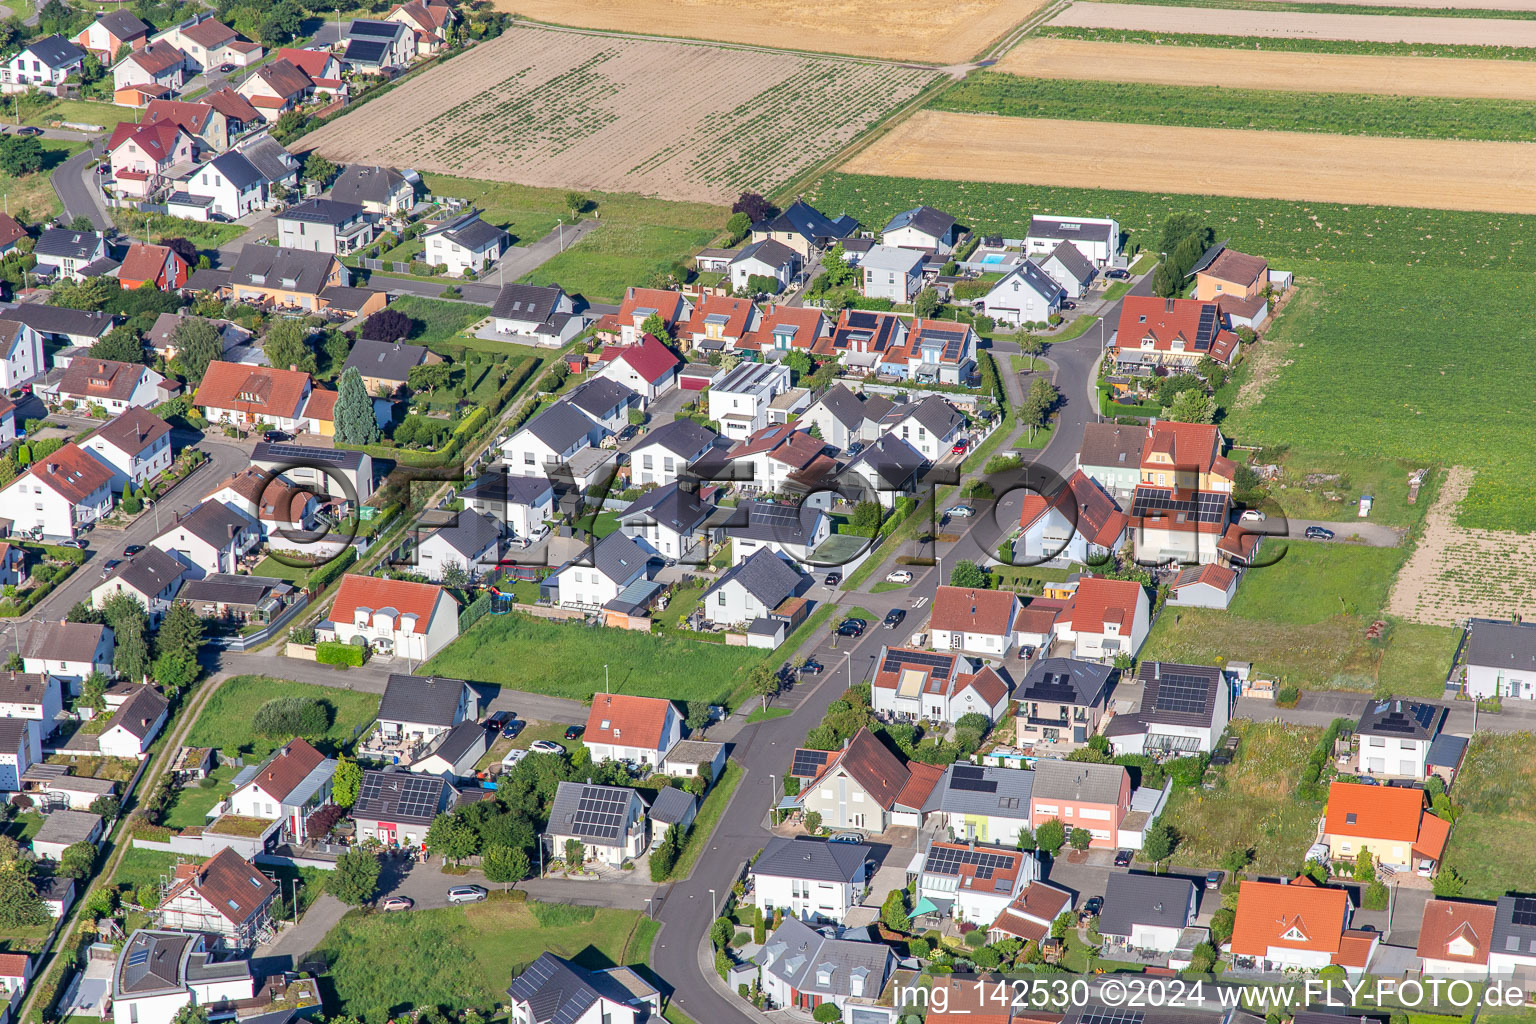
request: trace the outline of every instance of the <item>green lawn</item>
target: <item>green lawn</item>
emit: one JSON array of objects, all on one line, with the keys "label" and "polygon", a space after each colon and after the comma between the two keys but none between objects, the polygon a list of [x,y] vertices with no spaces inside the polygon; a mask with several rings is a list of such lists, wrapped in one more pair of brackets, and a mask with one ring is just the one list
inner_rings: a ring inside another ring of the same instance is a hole
[{"label": "green lawn", "polygon": [[201,249],[216,249],[243,234],[248,228],[239,225],[215,222],[201,222],[155,214],[148,214],[119,210],[113,213],[114,222],[120,230],[136,239],[146,238],[152,242],[171,237],[184,237]]},{"label": "green lawn", "polygon": [[[1507,46],[1405,42],[1377,42],[1361,40],[1336,40],[1311,37],[1267,37],[1114,29],[1079,28],[1070,26],[1046,25],[1036,29],[1037,34],[1056,37],[1126,43],[1245,49],[1266,49],[1279,51],[1483,59],[1536,60],[1536,51],[1522,46]],[[1397,13],[1466,16],[1475,16],[1480,12],[1470,9],[1446,9],[1415,8]],[[1371,6],[1370,13],[1385,15],[1393,13],[1393,8]],[[1526,12],[1500,12],[1497,17],[1524,17]],[[1355,6],[1349,6],[1343,13],[1364,13]],[[1265,5],[1266,10],[1278,9],[1275,5]]]},{"label": "green lawn", "polygon": [[638,911],[551,905],[543,924],[535,913],[539,905],[494,901],[458,908],[425,910],[404,914],[368,914],[352,911],[326,936],[319,948],[331,966],[329,977],[341,1012],[378,1024],[409,1010],[432,1006],[456,1012],[471,1006],[486,1013],[505,1000],[504,991],[514,975],[547,950],[589,967],[644,963],[657,927]]},{"label": "green lawn", "polygon": [[[390,308],[405,313],[418,322],[408,339],[414,343],[428,346],[453,339],[468,327],[490,315],[490,308],[466,303],[404,295],[392,301]],[[513,354],[522,354],[521,349],[516,349]]]},{"label": "green lawn", "polygon": [[252,718],[263,703],[274,698],[292,696],[318,699],[330,705],[332,712],[332,724],[323,737],[311,740],[323,751],[331,754],[352,747],[355,729],[370,723],[375,718],[379,704],[379,695],[313,685],[247,674],[227,680],[211,698],[198,717],[186,741],[187,745],[212,747],[225,751],[237,751],[261,757],[282,745],[285,740],[257,736],[251,729]]},{"label": "green lawn", "polygon": [[1007,116],[1336,134],[1530,142],[1536,135],[1525,104],[1513,99],[1459,99],[1435,97],[1309,92],[1280,92],[1237,88],[1159,85],[1136,82],[1088,81],[1035,78],[985,70],[968,76],[933,101],[935,109],[989,113]]},{"label": "green lawn", "polygon": [[1527,853],[1536,843],[1536,807],[1529,798],[1530,788],[1536,781],[1536,740],[1530,733],[1502,734],[1480,732],[1471,740],[1462,770],[1455,782],[1451,795],[1461,813],[1450,836],[1444,863],[1467,880],[1464,897],[1491,900],[1511,891],[1529,891],[1532,885]]},{"label": "green lawn", "polygon": [[794,712],[789,708],[771,706],[765,709],[760,706],[748,714],[746,724],[755,724],[760,722],[788,716]]},{"label": "green lawn", "polygon": [[700,642],[682,637],[649,635],[626,630],[558,623],[515,614],[487,616],[420,669],[421,674],[438,674],[575,699],[586,699],[603,686],[604,664],[609,665],[613,692],[724,703],[754,665],[770,656],[770,652]]},{"label": "green lawn", "polygon": [[1409,475],[1425,463],[1408,460],[1387,460],[1366,456],[1346,456],[1323,452],[1292,451],[1287,451],[1280,461],[1281,477],[1267,485],[1269,495],[1284,514],[1293,519],[1336,520],[1344,524],[1340,532],[1347,536],[1351,523],[1360,521],[1357,516],[1359,496],[1370,494],[1375,499],[1368,522],[1409,528],[1420,521],[1433,501],[1434,473],[1427,477],[1414,504],[1408,504]]},{"label": "green lawn", "polygon": [[269,555],[259,562],[252,571],[253,575],[277,578],[282,579],[301,587],[306,586],[312,568],[292,566]]},{"label": "green lawn", "polygon": [[744,775],[744,769],[735,760],[727,760],[726,766],[719,779],[707,795],[700,807],[688,839],[679,854],[670,876],[674,879],[684,879],[691,873],[698,859],[709,844],[712,834],[733,794]]},{"label": "green lawn", "polygon": [[1405,556],[1404,548],[1379,548],[1345,544],[1269,539],[1261,550],[1261,558],[1266,564],[1245,574],[1229,610],[1233,616],[1291,624],[1318,623],[1338,615],[1373,616],[1383,607],[1393,579]]},{"label": "green lawn", "polygon": [[[52,127],[58,121],[99,125],[109,133],[119,122],[134,120],[132,110],[106,102],[83,100],[56,100],[35,111],[27,109],[24,123],[41,127]],[[13,107],[8,104],[0,105],[0,120],[13,124]]]},{"label": "green lawn", "polygon": [[1231,731],[1242,738],[1235,761],[1221,770],[1223,782],[1214,790],[1174,789],[1161,819],[1174,827],[1180,839],[1172,861],[1207,870],[1232,850],[1251,848],[1255,853],[1253,870],[1263,873],[1286,873],[1300,864],[1305,851],[1315,838],[1316,818],[1322,807],[1301,801],[1295,791],[1297,780],[1323,730],[1272,722],[1256,723],[1241,718],[1231,722]]},{"label": "green lawn", "polygon": [[234,765],[223,765],[216,769],[210,777],[179,789],[175,801],[166,814],[164,825],[174,829],[204,826],[208,821],[207,812],[217,805],[223,798],[234,790],[232,781],[238,770]]},{"label": "green lawn", "polygon": [[[1522,292],[1536,266],[1536,217],[1457,211],[1310,203],[831,174],[808,190],[807,200],[875,224],[919,202],[943,209],[976,231],[1016,235],[1035,213],[1064,209],[1113,211],[1132,249],[1156,245],[1161,224],[1171,212],[1197,211],[1235,248],[1265,256],[1273,267],[1295,271],[1304,292],[1266,332],[1267,360],[1286,365],[1262,386],[1262,400],[1235,409],[1221,423],[1225,435],[1246,444],[1288,444],[1299,451],[1336,453],[1347,458],[1473,467],[1478,474],[1460,515],[1462,526],[1536,531],[1536,505],[1528,500],[1528,481],[1536,476],[1536,450],[1524,438],[1531,400],[1520,374],[1509,372],[1525,360],[1532,334]],[[1473,332],[1478,339],[1475,354],[1451,340]],[[1469,293],[1480,297],[1474,312],[1466,306]]]},{"label": "green lawn", "polygon": [[49,174],[70,157],[86,147],[86,142],[42,139],[44,165],[42,171],[24,175],[18,177],[0,173],[0,194],[12,215],[26,222],[45,219],[61,212],[62,206],[51,185]]},{"label": "green lawn", "polygon": [[135,848],[130,845],[111,880],[115,886],[135,890],[144,884],[153,883],[170,874],[179,858],[200,864],[202,858],[192,857],[159,851]]}]

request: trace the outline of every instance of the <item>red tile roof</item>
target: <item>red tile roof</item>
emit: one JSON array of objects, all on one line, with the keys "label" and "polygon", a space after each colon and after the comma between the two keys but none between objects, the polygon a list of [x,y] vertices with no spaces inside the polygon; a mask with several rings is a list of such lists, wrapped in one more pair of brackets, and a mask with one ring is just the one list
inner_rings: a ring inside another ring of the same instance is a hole
[{"label": "red tile roof", "polygon": [[131,140],[150,158],[160,165],[174,160],[174,151],[177,144],[177,137],[184,131],[175,123],[168,120],[145,124],[119,123],[113,133],[107,146],[108,152],[114,152],[122,145]]},{"label": "red tile roof", "polygon": [[1450,829],[1450,823],[1426,810],[1421,816],[1418,836],[1413,845],[1413,851],[1416,856],[1438,861],[1443,854]]},{"label": "red tile roof", "polygon": [[167,902],[190,891],[196,894],[214,910],[233,924],[242,924],[278,893],[275,884],[232,849],[225,847],[202,865],[187,863],[176,865],[175,882],[163,899]]},{"label": "red tile roof", "polygon": [[1425,904],[1416,952],[1422,958],[1449,961],[1481,966],[1487,964],[1497,908],[1494,904],[1468,902],[1456,900],[1431,899]]},{"label": "red tile roof", "polygon": [[70,442],[30,467],[29,473],[61,495],[72,504],[79,504],[111,482],[112,472],[100,461],[80,448],[75,442]]},{"label": "red tile roof", "polygon": [[[1210,473],[1221,452],[1222,440],[1218,428],[1213,425],[1186,423],[1171,421],[1159,421],[1148,428],[1148,437],[1143,449],[1141,468],[1145,470],[1167,470],[1171,467],[1183,470],[1194,470],[1202,474]],[[1165,461],[1156,461],[1153,456],[1162,456]]]},{"label": "red tile roof", "polygon": [[[1208,355],[1220,362],[1229,361],[1238,341],[1234,334],[1220,329],[1219,310],[1215,303],[1191,299],[1165,299],[1152,296],[1127,295],[1122,301],[1121,315],[1114,344],[1119,349],[1140,350],[1145,338],[1152,338],[1152,352],[1175,352],[1175,342],[1183,342],[1180,351],[1194,355]],[[1199,349],[1202,317],[1208,317],[1208,349]]]},{"label": "red tile roof", "polygon": [[298,414],[310,381],[309,373],[215,361],[210,363],[196,393],[195,404],[201,408],[231,410],[257,415],[290,418]]},{"label": "red tile roof", "polygon": [[1171,589],[1175,590],[1199,584],[1208,585],[1225,592],[1236,579],[1236,573],[1231,569],[1213,562],[1182,571]]},{"label": "red tile roof", "polygon": [[22,238],[27,236],[27,230],[17,219],[8,214],[0,213],[0,248],[10,245]]},{"label": "red tile roof", "polygon": [[1027,530],[1053,509],[1065,517],[1090,543],[1107,548],[1115,548],[1128,523],[1128,518],[1098,484],[1078,469],[1060,490],[1048,498],[1034,492],[1027,493],[1021,504],[1020,528]]},{"label": "red tile roof", "polygon": [[0,976],[7,977],[28,977],[30,968],[28,955],[19,953],[0,954]]},{"label": "red tile roof", "polygon": [[176,124],[191,135],[198,135],[205,127],[216,109],[208,102],[190,102],[170,100],[155,100],[150,102],[145,112],[144,121],[150,123],[165,121]]},{"label": "red tile roof", "polygon": [[1373,786],[1335,781],[1330,785],[1324,828],[1325,834],[1397,842],[1413,842],[1419,836],[1421,819],[1425,806],[1425,791],[1418,789],[1395,787]]},{"label": "red tile roof", "polygon": [[133,50],[127,57],[151,75],[157,75],[185,63],[185,54],[175,46],[163,41],[157,41],[139,49]]},{"label": "red tile roof", "polygon": [[809,351],[828,328],[828,322],[820,310],[808,307],[793,307],[778,305],[770,305],[763,315],[756,330],[745,335],[735,343],[738,349],[757,350],[774,347],[773,330],[782,325],[797,327],[791,340],[791,349]]},{"label": "red tile roof", "polygon": [[682,361],[663,343],[652,335],[645,334],[640,342],[632,345],[604,347],[601,357],[604,362],[616,359],[624,361],[646,382],[656,384],[681,365]]},{"label": "red tile roof", "polygon": [[1076,632],[1099,633],[1107,622],[1117,622],[1122,631],[1131,630],[1139,600],[1145,599],[1141,585],[1133,581],[1113,580],[1097,577],[1083,577],[1059,620]]},{"label": "red tile roof", "polygon": [[1015,628],[1017,632],[1035,634],[1049,634],[1058,618],[1067,605],[1065,600],[1045,598],[1035,598],[1021,609],[1015,620]]},{"label": "red tile roof", "polygon": [[186,268],[185,261],[166,246],[136,243],[132,243],[124,257],[119,274],[120,281],[127,283],[138,283],[162,286],[169,283],[166,272],[167,261],[171,261],[180,266],[172,275],[172,279],[179,277]]},{"label": "red tile roof", "polygon": [[1043,882],[1036,881],[1026,886],[1000,914],[989,930],[1015,936],[1028,941],[1040,941],[1049,933],[1050,925],[1058,915],[1071,907],[1073,899],[1071,894]]},{"label": "red tile roof", "polygon": [[888,810],[896,803],[898,797],[910,779],[910,773],[900,759],[866,728],[861,728],[843,750],[835,752],[824,768],[813,780],[802,787],[802,793],[810,792],[835,770],[842,769],[868,794],[876,805]]},{"label": "red tile roof", "polygon": [[1002,636],[1011,633],[1019,604],[1018,597],[1010,591],[992,590],[950,586],[939,586],[932,600],[930,622],[930,629]]},{"label": "red tile roof", "polygon": [[595,694],[583,737],[583,742],[627,746],[656,750],[661,750],[668,712],[675,710],[669,700],[621,694]]},{"label": "red tile roof", "polygon": [[227,86],[206,96],[204,101],[228,118],[247,123],[260,120],[261,115],[247,99]]},{"label": "red tile roof", "polygon": [[629,287],[618,312],[619,320],[624,323],[632,322],[637,310],[646,308],[653,309],[660,313],[670,328],[685,312],[684,300],[680,292],[662,289]]},{"label": "red tile roof", "polygon": [[944,774],[944,766],[934,765],[916,761],[909,761],[906,766],[909,773],[908,780],[896,797],[895,803],[903,807],[921,809],[932,791]]},{"label": "red tile roof", "polygon": [[1375,932],[1349,929],[1342,933],[1338,950],[1331,959],[1334,964],[1363,970],[1368,964],[1372,953],[1379,939],[1379,934]]},{"label": "red tile roof", "polygon": [[294,48],[280,48],[276,59],[291,64],[312,79],[317,79],[323,76],[327,66],[334,58],[329,52]]},{"label": "red tile roof", "polygon": [[756,312],[756,307],[750,300],[743,298],[734,298],[718,295],[705,296],[695,307],[691,319],[676,324],[677,336],[704,336],[706,332],[705,318],[716,313],[728,317],[723,329],[722,338],[738,339],[745,333]]},{"label": "red tile roof", "polygon": [[1238,524],[1232,524],[1227,529],[1217,546],[1219,551],[1241,562],[1245,562],[1251,559],[1261,540],[1261,535],[1246,530]]},{"label": "red tile roof", "polygon": [[988,707],[995,707],[1009,693],[1007,684],[991,666],[985,666],[974,675],[961,676],[956,689],[957,693],[966,689],[974,689]]},{"label": "red tile roof", "polygon": [[170,424],[143,407],[131,406],[113,420],[107,423],[97,430],[94,436],[102,438],[128,454],[137,456],[171,431]]},{"label": "red tile roof", "polygon": [[1339,952],[1349,905],[1349,897],[1345,890],[1319,887],[1303,876],[1291,884],[1251,881],[1241,881],[1234,925],[1229,947],[1233,954],[1264,958],[1270,948],[1301,950],[1334,954]]},{"label": "red tile roof", "polygon": [[[979,865],[963,859],[956,860],[954,874],[958,876],[960,889],[972,889],[989,894],[995,894],[1000,888],[999,883],[1007,883],[1009,888],[1016,882],[1029,854],[1020,851],[988,846],[986,852],[995,856],[992,869],[986,876],[978,878],[976,872]],[[972,848],[964,843],[948,842],[933,842],[928,851],[941,850],[967,851]]]},{"label": "red tile roof", "polygon": [[340,392],[315,387],[311,392],[303,413],[305,417],[324,422],[334,421],[334,407]]},{"label": "red tile roof", "polygon": [[434,607],[440,598],[456,603],[439,585],[348,574],[343,579],[331,611],[331,622],[352,622],[357,608],[364,608],[371,612],[391,608],[401,615],[416,615],[413,633],[426,634]]},{"label": "red tile roof", "polygon": [[281,802],[300,785],[325,759],[324,755],[302,738],[294,738],[278,751],[248,784],[256,784],[265,793]]}]

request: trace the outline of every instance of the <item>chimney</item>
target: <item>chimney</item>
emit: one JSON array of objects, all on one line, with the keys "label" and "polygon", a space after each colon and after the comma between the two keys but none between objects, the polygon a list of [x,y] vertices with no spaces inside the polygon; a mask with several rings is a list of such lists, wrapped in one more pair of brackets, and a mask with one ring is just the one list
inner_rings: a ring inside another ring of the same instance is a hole
[{"label": "chimney", "polygon": [[290,371],[297,372],[297,368],[296,364],[290,363],[288,368]]}]

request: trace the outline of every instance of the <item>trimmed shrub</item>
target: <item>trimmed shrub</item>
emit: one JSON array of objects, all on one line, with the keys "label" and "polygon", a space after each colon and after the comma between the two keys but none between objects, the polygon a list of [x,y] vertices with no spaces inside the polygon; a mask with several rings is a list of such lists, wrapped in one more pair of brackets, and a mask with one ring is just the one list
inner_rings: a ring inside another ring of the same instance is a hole
[{"label": "trimmed shrub", "polygon": [[[295,736],[310,738],[319,737],[327,731],[332,721],[332,708],[327,702],[314,698],[290,696],[275,698],[264,703],[257,709],[252,722],[253,731],[267,738],[283,740]],[[335,644],[322,646],[336,646],[359,651],[355,664],[361,665],[361,648],[354,648],[350,645]],[[337,664],[354,664],[350,661]]]},{"label": "trimmed shrub", "polygon": [[346,667],[359,667],[363,665],[365,657],[365,650],[364,646],[332,641],[327,641],[316,644],[316,661],[323,664]]}]

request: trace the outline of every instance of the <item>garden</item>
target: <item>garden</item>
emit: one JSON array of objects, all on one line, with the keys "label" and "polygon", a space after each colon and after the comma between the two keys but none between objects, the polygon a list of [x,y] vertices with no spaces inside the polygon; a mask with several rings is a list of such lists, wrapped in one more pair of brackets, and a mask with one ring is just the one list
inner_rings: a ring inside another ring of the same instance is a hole
[{"label": "garden", "polygon": [[[380,695],[294,682],[260,675],[242,675],[226,680],[208,700],[185,741],[187,745],[216,748],[227,755],[240,754],[259,760],[295,736],[299,734],[329,756],[352,748],[363,731],[376,718]],[[278,715],[279,708],[266,706],[279,701],[287,702],[293,716]]]},{"label": "garden", "polygon": [[1536,845],[1536,807],[1529,798],[1536,781],[1536,739],[1529,733],[1512,734],[1481,732],[1471,739],[1462,769],[1451,790],[1455,820],[1441,872],[1452,871],[1464,881],[1463,897],[1492,900],[1509,892],[1530,891],[1529,851]]}]

